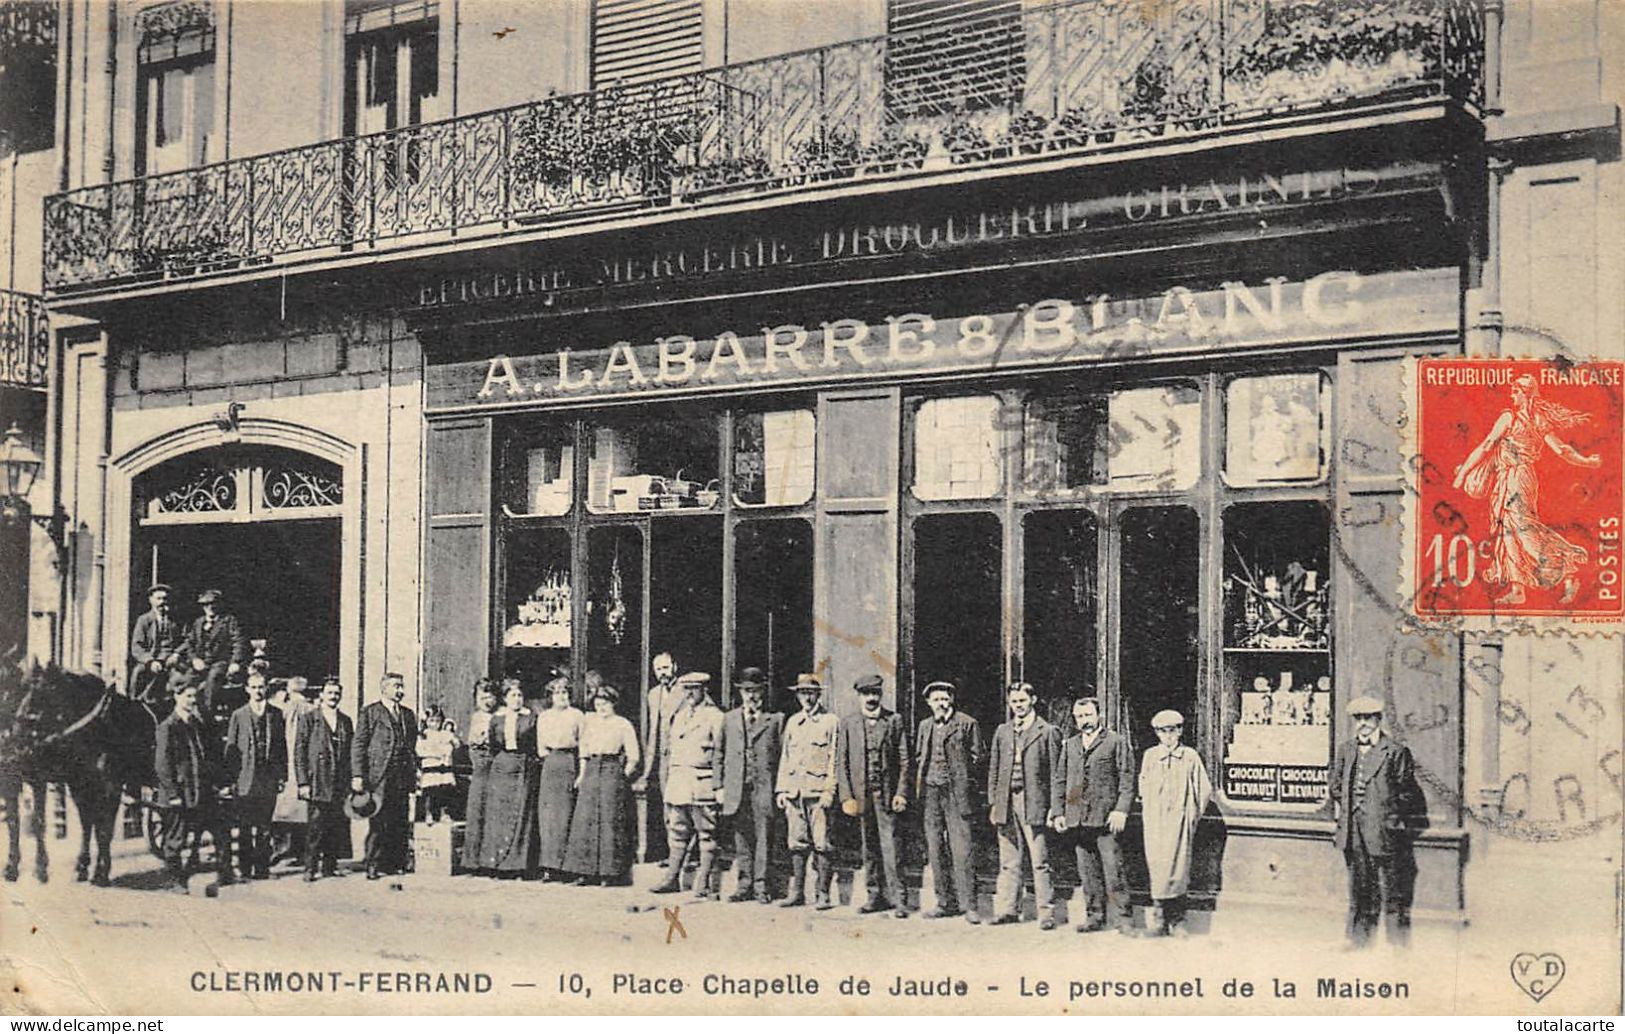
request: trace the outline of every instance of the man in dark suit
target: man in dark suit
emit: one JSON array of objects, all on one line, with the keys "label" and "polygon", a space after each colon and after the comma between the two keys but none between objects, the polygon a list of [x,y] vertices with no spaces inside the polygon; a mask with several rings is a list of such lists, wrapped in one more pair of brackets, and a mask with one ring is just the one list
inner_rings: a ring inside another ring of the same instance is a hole
[{"label": "man in dark suit", "polygon": [[1414,760],[1408,748],[1396,742],[1381,729],[1383,704],[1373,697],[1359,697],[1347,706],[1355,726],[1355,739],[1341,746],[1332,774],[1331,794],[1337,819],[1334,844],[1343,851],[1349,875],[1350,908],[1347,933],[1351,947],[1362,948],[1371,944],[1379,914],[1384,916],[1389,944],[1401,947],[1408,946],[1415,872],[1413,841],[1428,824],[1426,800],[1415,775]]},{"label": "man in dark suit", "polygon": [[861,711],[843,718],[837,735],[837,786],[844,813],[859,818],[868,897],[860,912],[871,913],[892,909],[896,918],[907,918],[908,912],[898,864],[897,823],[908,802],[908,785],[911,766],[907,732],[902,717],[882,706],[884,683],[881,675],[872,674],[855,681],[853,688],[861,698]]},{"label": "man in dark suit", "polygon": [[351,747],[355,735],[352,720],[338,709],[343,689],[335,678],[329,678],[321,690],[319,706],[305,711],[299,719],[294,742],[294,774],[298,799],[309,803],[305,842],[305,881],[312,882],[318,878],[318,866],[322,875],[336,876],[338,858],[348,840],[343,804],[350,777]]},{"label": "man in dark suit", "polygon": [[1007,688],[1007,702],[1011,719],[997,727],[993,738],[988,777],[989,816],[998,833],[1000,868],[996,886],[993,924],[1016,923],[1025,870],[1030,859],[1041,930],[1055,929],[1053,898],[1046,833],[1049,823],[1060,815],[1064,795],[1061,733],[1036,713],[1036,696],[1030,684],[1017,682]]},{"label": "man in dark suit", "polygon": [[1111,925],[1127,936],[1134,936],[1127,888],[1122,871],[1118,837],[1123,831],[1136,794],[1135,760],[1127,739],[1104,728],[1099,700],[1091,697],[1075,700],[1073,714],[1078,733],[1065,741],[1063,753],[1063,813],[1052,822],[1053,829],[1072,838],[1086,907],[1086,921],[1075,928],[1082,934],[1107,928],[1108,911]]},{"label": "man in dark suit", "polygon": [[157,726],[155,736],[155,768],[165,815],[162,850],[173,887],[181,893],[187,893],[186,872],[181,859],[190,837],[200,832],[208,832],[215,844],[217,884],[232,883],[230,866],[231,840],[218,799],[218,791],[225,778],[214,736],[198,709],[198,686],[185,680],[175,683],[173,711]]},{"label": "man in dark suit", "polygon": [[222,592],[211,587],[197,597],[203,612],[192,624],[186,633],[186,651],[193,669],[203,677],[201,705],[204,713],[213,716],[215,705],[229,703],[221,696],[227,679],[241,672],[249,657],[248,643],[236,618],[220,611]]},{"label": "man in dark suit", "polygon": [[975,896],[970,821],[976,810],[974,788],[983,757],[983,742],[978,722],[954,708],[955,688],[951,683],[938,681],[927,685],[925,695],[932,714],[920,722],[915,739],[916,774],[915,795],[923,804],[927,856],[933,873],[937,904],[926,918],[944,918],[964,913],[969,924],[981,923]]},{"label": "man in dark suit", "polygon": [[157,705],[162,703],[167,689],[166,669],[179,665],[184,648],[184,628],[171,616],[169,601],[170,586],[159,583],[148,590],[149,610],[138,617],[131,636],[128,692],[131,698]]},{"label": "man in dark suit", "polygon": [[381,805],[370,819],[365,849],[367,879],[377,879],[384,872],[399,873],[405,870],[408,849],[410,796],[415,784],[417,725],[414,712],[402,703],[405,692],[404,676],[387,672],[380,681],[381,699],[368,705],[361,712],[351,750],[352,791],[381,792]]},{"label": "man in dark suit", "polygon": [[632,787],[632,792],[643,796],[648,817],[641,830],[645,860],[658,860],[664,868],[667,864],[667,838],[664,834],[664,780],[669,767],[670,725],[685,696],[677,684],[677,667],[673,654],[662,650],[652,658],[651,667],[655,682],[647,694],[643,718],[643,771]]},{"label": "man in dark suit", "polygon": [[226,746],[227,773],[231,779],[239,828],[239,872],[246,879],[269,879],[272,817],[277,798],[285,784],[288,762],[285,719],[282,711],[267,701],[267,682],[263,673],[253,672],[247,679],[248,702],[234,711],[229,719]]},{"label": "man in dark suit", "polygon": [[771,832],[776,815],[774,790],[782,744],[783,715],[765,711],[766,681],[760,668],[746,667],[736,681],[743,705],[725,714],[723,729],[722,772],[722,815],[732,824],[737,860],[737,888],[728,900],[739,903],[754,898],[765,905],[773,899],[767,880],[771,861]]}]

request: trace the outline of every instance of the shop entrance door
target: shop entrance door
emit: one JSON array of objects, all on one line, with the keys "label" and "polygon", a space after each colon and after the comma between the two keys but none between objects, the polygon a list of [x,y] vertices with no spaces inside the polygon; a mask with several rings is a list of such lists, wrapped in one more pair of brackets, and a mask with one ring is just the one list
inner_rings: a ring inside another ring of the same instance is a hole
[{"label": "shop entrance door", "polygon": [[266,640],[265,651],[273,677],[303,675],[315,681],[339,671],[340,521],[335,518],[232,524],[189,524],[141,528],[132,585],[132,614],[146,610],[145,587],[159,581],[172,586],[173,611],[187,624],[198,615],[197,595],[208,587],[225,593],[225,611],[235,614],[247,638]]}]

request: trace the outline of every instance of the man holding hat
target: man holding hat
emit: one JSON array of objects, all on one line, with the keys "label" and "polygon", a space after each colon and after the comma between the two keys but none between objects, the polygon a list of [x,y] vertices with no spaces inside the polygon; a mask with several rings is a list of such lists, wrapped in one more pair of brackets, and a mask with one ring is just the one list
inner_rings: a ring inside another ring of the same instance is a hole
[{"label": "man holding hat", "polygon": [[739,903],[754,898],[765,905],[772,900],[767,878],[771,860],[770,837],[775,816],[774,790],[782,744],[784,715],[765,710],[766,682],[760,667],[744,667],[735,683],[741,694],[742,705],[724,715],[722,762],[722,815],[731,820],[737,859],[737,888],[728,900]]},{"label": "man holding hat", "polygon": [[976,810],[974,773],[978,771],[983,759],[983,742],[978,721],[954,708],[955,688],[952,683],[940,681],[927,684],[925,695],[932,714],[921,721],[915,736],[916,775],[915,794],[923,803],[927,857],[933,873],[937,904],[926,918],[944,918],[964,913],[969,924],[980,923],[976,902],[972,864],[971,819]]},{"label": "man holding hat", "polygon": [[163,674],[166,668],[178,665],[185,645],[184,628],[171,616],[169,601],[170,587],[159,582],[148,589],[149,610],[138,617],[131,636],[128,690],[131,698],[158,704],[167,690],[167,677]]},{"label": "man holding hat", "polygon": [[900,716],[882,706],[884,682],[880,675],[872,674],[858,679],[852,688],[861,698],[861,712],[845,717],[839,725],[837,743],[837,786],[844,813],[859,818],[868,897],[860,912],[871,913],[892,909],[897,918],[907,918],[908,912],[898,866],[897,822],[908,803],[908,777],[911,767],[907,732]]},{"label": "man holding hat", "polygon": [[664,812],[670,864],[663,881],[653,889],[653,893],[673,893],[680,889],[682,866],[676,862],[687,857],[690,844],[697,842],[698,866],[694,882],[695,900],[713,900],[718,896],[711,883],[716,851],[715,831],[718,813],[718,770],[720,766],[724,716],[708,696],[711,675],[690,671],[676,681],[684,696],[672,717],[668,730],[669,742],[660,781],[664,791]]},{"label": "man holding hat", "polygon": [[1415,873],[1413,839],[1428,826],[1426,799],[1416,777],[1412,753],[1381,730],[1383,702],[1370,696],[1353,699],[1347,709],[1355,725],[1355,739],[1342,745],[1332,772],[1331,795],[1336,813],[1335,845],[1343,851],[1348,871],[1350,903],[1347,932],[1351,947],[1362,948],[1371,944],[1379,914],[1384,916],[1389,944],[1401,947],[1408,946]]},{"label": "man holding hat", "polygon": [[405,676],[391,672],[383,675],[380,684],[381,699],[363,707],[351,747],[351,790],[357,792],[378,792],[382,800],[369,820],[365,849],[367,879],[377,879],[384,872],[397,873],[405,871],[408,854],[410,796],[416,783],[416,742],[418,734],[416,714],[402,703],[405,692]]},{"label": "man holding hat", "polygon": [[202,614],[194,620],[186,636],[186,649],[193,670],[203,676],[202,705],[205,714],[213,715],[216,704],[225,702],[220,696],[228,678],[241,672],[249,657],[248,643],[236,618],[219,610],[223,595],[219,589],[209,588],[200,594],[197,601],[202,608]]},{"label": "man holding hat", "polygon": [[1144,847],[1153,901],[1151,932],[1152,936],[1189,936],[1184,924],[1185,896],[1188,889],[1192,850],[1199,821],[1213,794],[1210,779],[1197,752],[1181,742],[1185,719],[1178,711],[1162,710],[1153,717],[1152,726],[1159,742],[1145,753],[1139,776],[1139,791],[1143,806]]},{"label": "man holding hat", "polygon": [[1064,791],[1062,763],[1063,741],[1060,732],[1036,713],[1036,697],[1032,685],[1016,681],[1006,690],[1010,719],[994,730],[988,778],[989,820],[997,828],[1000,868],[996,884],[993,924],[1016,923],[1025,869],[1030,860],[1041,931],[1056,928],[1046,831],[1050,822],[1060,815]]},{"label": "man holding hat", "polygon": [[839,721],[822,707],[823,685],[815,674],[801,674],[792,689],[802,709],[785,722],[783,744],[774,800],[787,816],[787,840],[792,862],[791,886],[782,907],[803,906],[810,853],[816,878],[815,906],[820,910],[831,909],[830,889],[833,878],[828,810],[833,806],[836,792],[836,744]]},{"label": "man holding hat", "polygon": [[343,806],[350,777],[351,752],[354,730],[352,720],[338,709],[343,687],[331,676],[321,688],[319,706],[304,711],[299,720],[294,745],[294,772],[298,799],[308,803],[308,820],[305,833],[305,881],[312,882],[318,878],[318,866],[322,875],[337,875],[337,859],[348,855],[348,828]]}]

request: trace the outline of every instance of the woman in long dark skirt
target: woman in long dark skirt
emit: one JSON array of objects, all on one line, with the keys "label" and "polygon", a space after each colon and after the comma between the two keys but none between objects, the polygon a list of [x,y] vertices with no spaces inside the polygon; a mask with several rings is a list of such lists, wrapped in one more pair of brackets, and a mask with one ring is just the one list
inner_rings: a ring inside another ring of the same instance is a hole
[{"label": "woman in long dark skirt", "polygon": [[517,679],[506,679],[503,684],[504,708],[493,715],[488,737],[493,753],[488,779],[481,865],[501,877],[517,877],[534,872],[536,845],[536,713],[525,705],[523,689]]},{"label": "woman in long dark skirt", "polygon": [[576,801],[563,868],[580,876],[578,883],[620,883],[628,879],[636,846],[630,780],[639,767],[640,756],[636,732],[630,722],[614,713],[619,694],[613,686],[601,685],[593,692],[594,713],[582,717],[579,744],[580,757]]},{"label": "woman in long dark skirt", "polygon": [[580,710],[572,706],[569,681],[565,678],[557,678],[547,684],[552,706],[538,716],[536,730],[537,748],[541,758],[538,794],[538,864],[544,880],[554,880],[562,876],[573,810],[578,763],[579,725],[584,716]]},{"label": "woman in long dark skirt", "polygon": [[488,738],[492,715],[497,705],[496,691],[491,679],[482,677],[475,682],[475,706],[469,722],[468,747],[471,769],[465,813],[465,836],[462,852],[462,865],[468,872],[479,872],[482,867],[483,836],[489,773],[493,755]]}]

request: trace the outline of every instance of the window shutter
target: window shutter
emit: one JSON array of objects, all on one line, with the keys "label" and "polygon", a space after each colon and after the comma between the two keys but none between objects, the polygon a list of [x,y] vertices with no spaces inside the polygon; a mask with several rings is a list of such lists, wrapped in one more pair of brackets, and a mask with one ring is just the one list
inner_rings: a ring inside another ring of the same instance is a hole
[{"label": "window shutter", "polygon": [[929,117],[961,111],[973,111],[1020,102],[1025,74],[1024,36],[1021,18],[1022,0],[888,0],[888,43],[886,63],[888,102],[894,114],[912,117]]},{"label": "window shutter", "polygon": [[592,84],[594,89],[641,84],[665,77],[700,71],[703,65],[701,0],[594,0],[592,52]]}]

